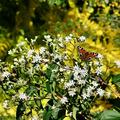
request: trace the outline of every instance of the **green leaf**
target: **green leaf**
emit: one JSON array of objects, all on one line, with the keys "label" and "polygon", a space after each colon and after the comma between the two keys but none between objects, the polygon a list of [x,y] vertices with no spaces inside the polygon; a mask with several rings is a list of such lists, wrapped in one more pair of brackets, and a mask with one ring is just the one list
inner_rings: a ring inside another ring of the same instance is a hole
[{"label": "green leaf", "polygon": [[120,91],[120,74],[116,75],[113,75],[112,78],[112,82],[118,86],[118,87]]},{"label": "green leaf", "polygon": [[47,92],[50,93],[52,92],[51,86],[48,81],[47,83],[46,81],[46,84]]},{"label": "green leaf", "polygon": [[55,91],[56,83],[56,74],[58,70],[58,65],[57,65],[53,63],[54,64],[50,64],[48,70],[47,68],[46,74],[48,81],[46,84],[47,91],[50,93],[54,91]]},{"label": "green leaf", "polygon": [[103,112],[102,111],[101,115],[100,115],[98,120],[120,120],[120,113],[114,110],[107,110]]},{"label": "green leaf", "polygon": [[46,75],[49,80],[50,80],[52,74],[52,70],[53,70],[57,69],[57,65],[55,64],[50,64],[46,72]]},{"label": "green leaf", "polygon": [[52,113],[53,112],[49,109],[48,111],[44,111],[43,118],[43,120],[50,120]]},{"label": "green leaf", "polygon": [[74,107],[73,108],[73,118],[76,120],[76,114],[78,110],[78,108]]},{"label": "green leaf", "polygon": [[54,110],[53,108],[52,114],[53,118],[57,120],[58,116],[58,113],[60,109],[59,108],[55,108]]},{"label": "green leaf", "polygon": [[115,83],[120,82],[120,74],[116,75],[113,75],[112,78],[112,82]]},{"label": "green leaf", "polygon": [[17,106],[16,116],[16,120],[21,120],[25,110],[26,110],[26,108],[24,104],[24,101],[20,100],[19,103],[18,108]]},{"label": "green leaf", "polygon": [[115,109],[119,112],[120,112],[120,99],[118,98],[114,99],[109,99],[109,103],[112,104],[112,105],[114,108]]}]

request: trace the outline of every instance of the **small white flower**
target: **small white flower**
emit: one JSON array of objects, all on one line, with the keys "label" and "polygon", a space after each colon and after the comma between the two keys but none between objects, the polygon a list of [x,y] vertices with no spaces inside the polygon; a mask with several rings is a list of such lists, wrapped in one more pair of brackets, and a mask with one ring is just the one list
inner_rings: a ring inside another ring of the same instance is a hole
[{"label": "small white flower", "polygon": [[16,49],[11,49],[13,50],[9,50],[8,53],[9,55],[13,55],[16,51]]},{"label": "small white flower", "polygon": [[31,39],[31,43],[34,44],[36,41],[38,37],[39,36],[35,36],[35,39]]},{"label": "small white flower", "polygon": [[103,55],[99,54],[98,53],[97,58],[102,59],[103,57]]},{"label": "small white flower", "polygon": [[77,65],[75,65],[73,69],[75,71],[79,71],[80,69],[81,68]]},{"label": "small white flower", "polygon": [[109,0],[105,0],[105,1],[108,5],[109,1]]},{"label": "small white flower", "polygon": [[7,71],[3,72],[2,76],[3,78],[8,77],[12,74],[11,73]]},{"label": "small white flower", "polygon": [[80,80],[82,78],[78,75],[79,73],[78,72],[74,72],[74,80]]},{"label": "small white flower", "polygon": [[25,42],[21,42],[17,44],[17,47],[21,47],[24,46]]},{"label": "small white flower", "polygon": [[60,68],[60,72],[63,72],[65,70],[62,68]]},{"label": "small white flower", "polygon": [[68,101],[67,97],[63,96],[65,97],[61,98],[61,103],[64,104],[67,102],[68,102]]},{"label": "small white flower", "polygon": [[70,111],[69,116],[72,117],[73,115],[72,111],[71,113]]},{"label": "small white flower", "polygon": [[95,87],[99,86],[97,85],[99,84],[95,81],[91,81],[93,82],[91,84]]},{"label": "small white flower", "polygon": [[69,81],[69,86],[74,86],[75,82],[72,80]]},{"label": "small white flower", "polygon": [[79,79],[78,82],[79,85],[85,85],[86,81],[87,80],[83,80]]},{"label": "small white flower", "polygon": [[64,44],[63,43],[59,43],[59,46],[63,48],[64,46]]},{"label": "small white flower", "polygon": [[44,38],[49,42],[53,41],[52,40],[50,35],[44,35]]},{"label": "small white flower", "polygon": [[54,60],[57,59],[61,60],[62,58],[62,56],[58,54],[55,54],[54,59]]},{"label": "small white flower", "polygon": [[10,50],[8,52],[9,55],[13,54],[13,52],[14,51]]},{"label": "small white flower", "polygon": [[89,95],[91,95],[93,90],[94,90],[94,87],[93,86],[89,86],[87,89],[87,95],[91,96]]},{"label": "small white flower", "polygon": [[33,61],[32,62],[34,63],[42,61],[41,60],[41,56],[39,56],[38,54],[33,57]]},{"label": "small white flower", "polygon": [[14,61],[18,62],[18,59],[16,58],[14,58]]},{"label": "small white flower", "polygon": [[25,93],[21,93],[19,96],[20,99],[25,100],[27,99],[27,97]]},{"label": "small white flower", "polygon": [[3,108],[8,109],[9,108],[8,103],[10,101],[6,100],[3,102]]},{"label": "small white flower", "polygon": [[72,80],[71,80],[67,83],[65,83],[65,89],[70,87],[73,86],[74,86],[75,82]]},{"label": "small white flower", "polygon": [[32,119],[33,120],[38,120],[38,117],[37,116],[33,116]]},{"label": "small white flower", "polygon": [[73,97],[73,96],[77,94],[73,91],[69,91],[69,93],[68,91],[69,95]]},{"label": "small white flower", "polygon": [[69,66],[65,66],[64,69],[66,70],[70,70],[70,67]]},{"label": "small white flower", "polygon": [[49,61],[49,59],[43,59],[41,60],[45,63],[48,63]]},{"label": "small white flower", "polygon": [[61,38],[60,36],[58,39],[59,42],[62,42],[63,40],[62,36]]},{"label": "small white flower", "polygon": [[65,38],[66,42],[68,42],[72,39],[71,36],[66,36]]},{"label": "small white flower", "polygon": [[53,104],[52,109],[55,109],[57,107],[54,105]]},{"label": "small white flower", "polygon": [[69,88],[69,84],[67,83],[65,83],[64,87],[65,89]]},{"label": "small white flower", "polygon": [[82,95],[83,99],[87,99],[88,95],[84,92]]},{"label": "small white flower", "polygon": [[102,73],[102,69],[99,67],[98,69],[97,67],[96,74],[99,75]]},{"label": "small white flower", "polygon": [[70,37],[73,37],[73,34],[69,34]]},{"label": "small white flower", "polygon": [[31,39],[31,43],[34,44],[36,41],[36,39]]},{"label": "small white flower", "polygon": [[33,55],[34,50],[29,50],[27,54],[28,59],[30,56],[31,58],[32,53]]},{"label": "small white flower", "polygon": [[96,60],[95,65],[99,66],[101,64],[97,61]]},{"label": "small white flower", "polygon": [[63,78],[59,79],[62,81],[60,82],[64,82],[64,79]]},{"label": "small white flower", "polygon": [[45,40],[46,39],[48,39],[52,36],[48,35],[44,35]]},{"label": "small white flower", "polygon": [[17,58],[14,58],[14,65],[19,65],[19,63],[17,62],[19,62]]},{"label": "small white flower", "polygon": [[82,73],[86,71],[81,70],[81,68],[77,65],[75,65],[73,69],[74,73],[74,79],[76,80],[81,79],[79,78],[83,75],[80,76],[79,74],[84,74]]},{"label": "small white flower", "polygon": [[22,55],[21,58],[20,57],[19,62],[23,64],[24,63],[26,62],[25,59],[24,55],[23,57]]},{"label": "small white flower", "polygon": [[104,89],[103,91],[100,87],[99,89],[98,87],[97,92],[99,95],[99,96],[103,96],[104,94]]},{"label": "small white flower", "polygon": [[82,69],[79,71],[82,77],[85,77],[87,74],[87,69]]},{"label": "small white flower", "polygon": [[120,67],[120,60],[116,60],[115,63],[116,64],[119,69]]},{"label": "small white flower", "polygon": [[86,37],[84,36],[80,36],[79,39],[81,41],[85,41],[86,39]]},{"label": "small white flower", "polygon": [[46,48],[45,47],[41,47],[40,50],[40,54],[43,54],[46,50]]}]

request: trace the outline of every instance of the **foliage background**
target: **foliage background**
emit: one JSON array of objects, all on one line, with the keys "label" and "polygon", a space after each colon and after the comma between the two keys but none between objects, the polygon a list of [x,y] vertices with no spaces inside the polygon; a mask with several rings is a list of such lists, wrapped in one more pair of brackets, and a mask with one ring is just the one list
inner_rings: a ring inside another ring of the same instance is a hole
[{"label": "foliage background", "polygon": [[[120,8],[119,4],[120,4],[119,0],[63,0],[2,0],[0,2],[0,59],[6,60],[10,61],[7,55],[7,51],[15,46],[17,42],[18,42],[27,37],[29,40],[37,35],[38,37],[37,42],[41,45],[45,45],[42,41],[43,35],[45,33],[50,33],[56,35],[60,34],[65,35],[72,33],[79,37],[83,35],[88,37],[86,43],[82,44],[87,50],[93,50],[102,54],[105,56],[104,63],[106,64],[105,68],[107,76],[116,74],[120,74],[120,69],[114,66],[114,60],[120,60]],[[4,117],[3,110],[6,115],[10,116],[12,112],[4,111],[1,107],[0,112]]]}]

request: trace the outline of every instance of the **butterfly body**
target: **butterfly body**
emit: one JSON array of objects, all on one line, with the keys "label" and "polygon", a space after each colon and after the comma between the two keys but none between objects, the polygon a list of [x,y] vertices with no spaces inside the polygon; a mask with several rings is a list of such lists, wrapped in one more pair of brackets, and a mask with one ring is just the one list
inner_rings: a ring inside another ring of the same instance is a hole
[{"label": "butterfly body", "polygon": [[88,61],[92,59],[93,58],[97,57],[98,54],[93,52],[89,52],[79,46],[78,45],[78,50],[80,57],[81,60]]}]

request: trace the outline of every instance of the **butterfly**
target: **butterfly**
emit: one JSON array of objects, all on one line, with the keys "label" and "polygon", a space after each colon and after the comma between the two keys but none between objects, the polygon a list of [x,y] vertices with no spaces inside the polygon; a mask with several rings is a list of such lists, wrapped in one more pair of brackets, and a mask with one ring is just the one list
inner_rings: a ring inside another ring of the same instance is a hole
[{"label": "butterfly", "polygon": [[88,61],[92,59],[93,58],[97,57],[98,54],[93,52],[89,52],[79,46],[78,47],[78,52],[80,56],[80,59],[86,61]]}]

